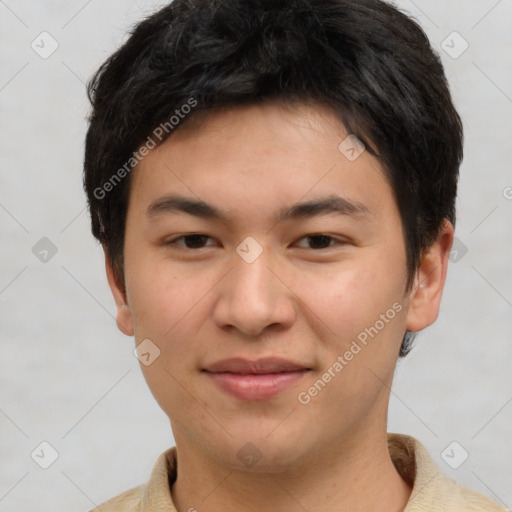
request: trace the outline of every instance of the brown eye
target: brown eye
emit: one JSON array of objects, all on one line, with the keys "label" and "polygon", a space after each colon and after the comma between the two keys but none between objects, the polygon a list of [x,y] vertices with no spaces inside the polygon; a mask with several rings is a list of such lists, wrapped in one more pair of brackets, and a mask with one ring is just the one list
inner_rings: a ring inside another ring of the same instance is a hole
[{"label": "brown eye", "polygon": [[[208,236],[203,234],[191,234],[187,235],[183,235],[176,238],[165,243],[165,245],[176,245],[188,249],[197,249],[205,247],[205,244],[208,239],[212,238]],[[184,245],[177,242],[179,241],[183,241]]]},{"label": "brown eye", "polygon": [[300,240],[306,240],[311,246],[307,248],[318,249],[323,249],[331,247],[334,245],[342,243],[343,242],[339,241],[328,235],[322,234],[315,234],[311,235],[307,235]]}]

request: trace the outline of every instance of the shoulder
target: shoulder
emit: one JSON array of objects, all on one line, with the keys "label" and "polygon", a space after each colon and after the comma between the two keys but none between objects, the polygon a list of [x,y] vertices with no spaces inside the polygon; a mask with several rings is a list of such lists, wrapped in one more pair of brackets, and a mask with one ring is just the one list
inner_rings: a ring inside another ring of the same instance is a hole
[{"label": "shoulder", "polygon": [[442,473],[425,448],[419,441],[412,437],[399,434],[388,434],[388,445],[391,457],[397,470],[413,489],[405,512],[507,512],[507,509],[487,497],[460,484]]},{"label": "shoulder", "polygon": [[164,510],[168,512],[176,512],[171,494],[171,487],[177,476],[177,464],[176,447],[172,447],[160,455],[153,467],[149,480],[146,484],[138,486],[126,491],[94,508],[89,512],[141,512],[157,510]]},{"label": "shoulder", "polygon": [[503,507],[494,501],[479,493],[462,485],[450,478],[442,475],[436,483],[434,492],[432,495],[432,510],[455,511],[463,510],[466,512],[507,512],[507,509]]},{"label": "shoulder", "polygon": [[135,512],[140,510],[140,506],[146,485],[141,485],[126,491],[94,508],[89,512]]}]

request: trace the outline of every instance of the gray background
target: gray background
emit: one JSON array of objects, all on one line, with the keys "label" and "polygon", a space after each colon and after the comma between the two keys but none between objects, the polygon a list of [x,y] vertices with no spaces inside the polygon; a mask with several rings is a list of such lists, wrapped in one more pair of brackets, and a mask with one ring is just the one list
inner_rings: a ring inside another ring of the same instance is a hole
[{"label": "gray background", "polygon": [[[124,39],[131,24],[164,2],[148,1],[53,0],[24,2],[0,1],[0,104],[1,126],[0,149],[1,176],[0,189],[0,311],[1,317],[0,378],[0,511],[83,511],[131,487],[145,482],[158,455],[174,443],[167,418],[152,398],[133,353],[133,340],[118,333],[114,320],[114,306],[104,275],[102,252],[90,233],[80,177],[88,108],[83,85],[92,72]],[[512,0],[409,1],[395,2],[419,20],[443,58],[456,103],[464,120],[466,137],[465,160],[461,170],[457,233],[461,245],[451,264],[440,316],[436,324],[419,335],[416,349],[399,365],[390,406],[389,430],[412,434],[424,443],[444,473],[512,508],[512,385],[510,371],[512,356],[512,228],[512,177],[511,173],[512,65]],[[50,450],[38,448],[42,441],[49,442],[60,455],[48,469],[43,469],[30,457],[35,448],[41,462],[49,462]],[[45,236],[58,248],[41,262],[31,249]],[[449,460],[459,462],[465,448],[470,457],[455,470],[440,455],[453,440],[457,442]],[[51,50],[51,41],[38,35],[46,30],[60,45],[52,55],[44,59],[30,47],[33,40],[41,52]],[[470,47],[456,59],[441,47],[445,39],[452,54],[464,48],[452,31],[460,33]]]}]

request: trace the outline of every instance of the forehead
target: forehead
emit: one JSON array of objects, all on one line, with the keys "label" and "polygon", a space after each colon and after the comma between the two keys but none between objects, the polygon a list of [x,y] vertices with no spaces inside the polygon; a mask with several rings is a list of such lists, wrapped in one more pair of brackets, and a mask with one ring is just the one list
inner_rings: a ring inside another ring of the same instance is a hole
[{"label": "forehead", "polygon": [[370,212],[387,199],[393,201],[393,195],[379,162],[359,145],[330,108],[315,104],[286,104],[275,102],[269,102],[259,105],[239,106],[194,116],[140,162],[132,175],[131,200],[138,208],[154,213],[159,209],[155,202],[165,203],[165,195],[177,194],[208,203],[216,209],[234,213],[243,211],[247,215],[268,213],[274,215],[284,212],[284,206],[314,197],[338,195]]}]

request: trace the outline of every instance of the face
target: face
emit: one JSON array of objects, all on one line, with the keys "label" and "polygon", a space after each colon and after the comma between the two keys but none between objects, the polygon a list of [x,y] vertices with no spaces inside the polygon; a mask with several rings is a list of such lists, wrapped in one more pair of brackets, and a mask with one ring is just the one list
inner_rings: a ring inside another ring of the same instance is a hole
[{"label": "face", "polygon": [[332,111],[321,106],[268,103],[259,106],[239,107],[211,114],[199,123],[186,125],[142,160],[133,173],[126,227],[124,262],[126,294],[117,285],[107,260],[107,271],[118,309],[117,321],[121,331],[134,336],[143,353],[141,368],[153,395],[169,417],[177,444],[198,450],[232,467],[244,467],[245,455],[262,456],[252,471],[276,470],[339,447],[358,446],[356,441],[385,432],[389,388],[405,329],[418,330],[433,322],[437,313],[451,237],[449,227],[425,257],[412,291],[406,291],[406,253],[401,220],[392,191],[378,162],[367,152],[351,151],[347,133]]}]

